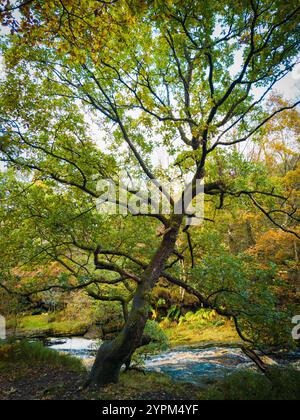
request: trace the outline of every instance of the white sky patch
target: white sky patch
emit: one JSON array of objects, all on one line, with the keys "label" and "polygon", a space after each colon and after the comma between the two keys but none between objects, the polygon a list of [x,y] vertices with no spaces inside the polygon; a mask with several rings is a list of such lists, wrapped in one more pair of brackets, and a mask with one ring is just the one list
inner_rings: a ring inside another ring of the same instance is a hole
[{"label": "white sky patch", "polygon": [[5,163],[0,161],[0,173],[2,173],[6,172],[7,169],[6,168]]},{"label": "white sky patch", "polygon": [[10,33],[10,29],[6,26],[2,25],[0,25],[0,35],[3,36],[8,35]]},{"label": "white sky patch", "polygon": [[283,79],[277,84],[276,90],[287,100],[295,100],[299,98],[300,96],[300,64],[299,64],[294,68],[293,72],[290,73]]},{"label": "white sky patch", "polygon": [[154,150],[152,158],[152,163],[154,166],[158,166],[166,170],[170,167],[171,163],[170,155],[169,154],[167,150],[163,146],[156,148],[155,151]]}]

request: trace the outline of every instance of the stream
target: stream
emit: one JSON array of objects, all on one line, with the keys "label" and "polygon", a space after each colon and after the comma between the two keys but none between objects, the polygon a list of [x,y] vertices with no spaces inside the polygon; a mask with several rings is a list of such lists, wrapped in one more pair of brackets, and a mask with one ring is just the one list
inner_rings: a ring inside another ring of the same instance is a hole
[{"label": "stream", "polygon": [[[240,348],[232,347],[219,346],[191,348],[185,347],[168,350],[159,354],[146,357],[144,361],[145,366],[145,370],[165,373],[177,381],[191,383],[204,387],[221,379],[225,376],[240,370],[252,370],[256,368],[251,360],[244,354]],[[80,338],[52,339],[47,339],[47,346],[60,352],[70,354],[81,359],[89,369],[92,365],[99,345],[99,341]],[[272,359],[268,359],[269,363],[284,365],[293,365],[296,361],[299,368],[300,353],[292,353],[281,356],[272,356]]]}]

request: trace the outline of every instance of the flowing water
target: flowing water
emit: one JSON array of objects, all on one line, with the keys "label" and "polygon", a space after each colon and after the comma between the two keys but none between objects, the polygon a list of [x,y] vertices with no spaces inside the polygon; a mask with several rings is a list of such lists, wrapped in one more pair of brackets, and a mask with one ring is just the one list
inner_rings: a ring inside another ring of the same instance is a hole
[{"label": "flowing water", "polygon": [[[198,348],[180,348],[171,350],[147,357],[144,362],[146,370],[164,373],[172,377],[174,380],[193,383],[202,386],[215,382],[228,374],[241,370],[255,369],[255,365],[251,361],[239,348],[216,346],[218,347]],[[81,358],[87,367],[91,367],[95,357],[97,349],[99,346],[99,341],[80,338],[68,338],[64,339],[50,339],[46,342],[49,348],[65,353]],[[289,364],[300,358],[300,354],[278,360],[278,363],[284,364]]]},{"label": "flowing water", "polygon": [[61,338],[63,339],[51,338],[47,339],[46,343],[47,347],[60,352],[69,354],[77,357],[83,360],[91,359],[95,357],[97,349],[99,346],[99,341],[76,337],[72,338]]},{"label": "flowing water", "polygon": [[181,349],[169,351],[158,355],[149,357],[144,363],[147,369],[167,374],[176,380],[180,381],[193,383],[199,385],[206,385],[224,377],[226,374],[230,374],[237,370],[254,368],[253,364],[243,352],[239,349],[233,348],[211,347],[212,348],[186,349]]}]

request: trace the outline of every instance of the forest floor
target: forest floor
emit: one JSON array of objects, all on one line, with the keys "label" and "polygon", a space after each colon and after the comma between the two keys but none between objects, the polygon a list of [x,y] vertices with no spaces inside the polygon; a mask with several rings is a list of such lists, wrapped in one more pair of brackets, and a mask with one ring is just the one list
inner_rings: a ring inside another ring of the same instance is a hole
[{"label": "forest floor", "polygon": [[34,400],[79,399],[80,393],[78,392],[84,381],[83,374],[79,372],[70,371],[62,367],[56,367],[54,370],[52,366],[27,366],[19,364],[9,364],[0,370],[0,400]]},{"label": "forest floor", "polygon": [[190,384],[175,384],[172,379],[162,373],[152,373],[132,370],[121,374],[119,385],[112,385],[93,392],[84,388],[88,374],[82,363],[78,358],[62,354],[45,347],[40,342],[18,341],[0,342],[0,400],[119,400],[149,400],[153,399],[162,400],[185,399],[197,396],[198,389]]},{"label": "forest floor", "polygon": [[171,379],[166,376],[161,374],[151,373],[144,374],[141,372],[132,371],[121,375],[120,383],[103,388],[99,391],[93,391],[84,390],[84,384],[87,378],[87,374],[83,372],[78,372],[61,367],[46,366],[38,365],[31,367],[20,364],[7,364],[4,369],[0,367],[0,400],[180,400],[197,398],[199,391],[195,386],[188,384],[175,384]]}]

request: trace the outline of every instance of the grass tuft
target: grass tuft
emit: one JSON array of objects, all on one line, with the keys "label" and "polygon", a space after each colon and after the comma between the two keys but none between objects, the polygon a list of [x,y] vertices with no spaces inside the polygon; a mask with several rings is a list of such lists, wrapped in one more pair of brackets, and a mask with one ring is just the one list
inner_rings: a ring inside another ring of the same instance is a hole
[{"label": "grass tuft", "polygon": [[174,382],[170,377],[161,373],[151,372],[146,372],[146,374],[134,371],[131,371],[121,374],[119,383],[115,385],[110,385],[101,389],[100,394],[98,392],[93,398],[104,400],[150,400],[157,399],[161,400],[184,399],[196,399],[199,392],[197,388],[192,384],[178,383]]},{"label": "grass tuft", "polygon": [[288,368],[283,368],[273,367],[269,369],[269,380],[265,375],[254,372],[240,372],[228,376],[225,380],[203,392],[201,395],[201,400],[218,400],[241,401],[251,400],[252,401],[275,401],[279,400],[283,401],[300,400],[300,372],[294,369]]},{"label": "grass tuft", "polygon": [[61,354],[58,352],[44,347],[42,343],[38,342],[21,341],[17,341],[12,343],[2,343],[0,346],[0,361],[1,367],[5,367],[8,364],[23,364],[28,366],[32,364],[39,365],[45,365],[55,367],[63,367],[71,371],[77,372],[86,371],[80,360],[74,357],[67,355]]}]

